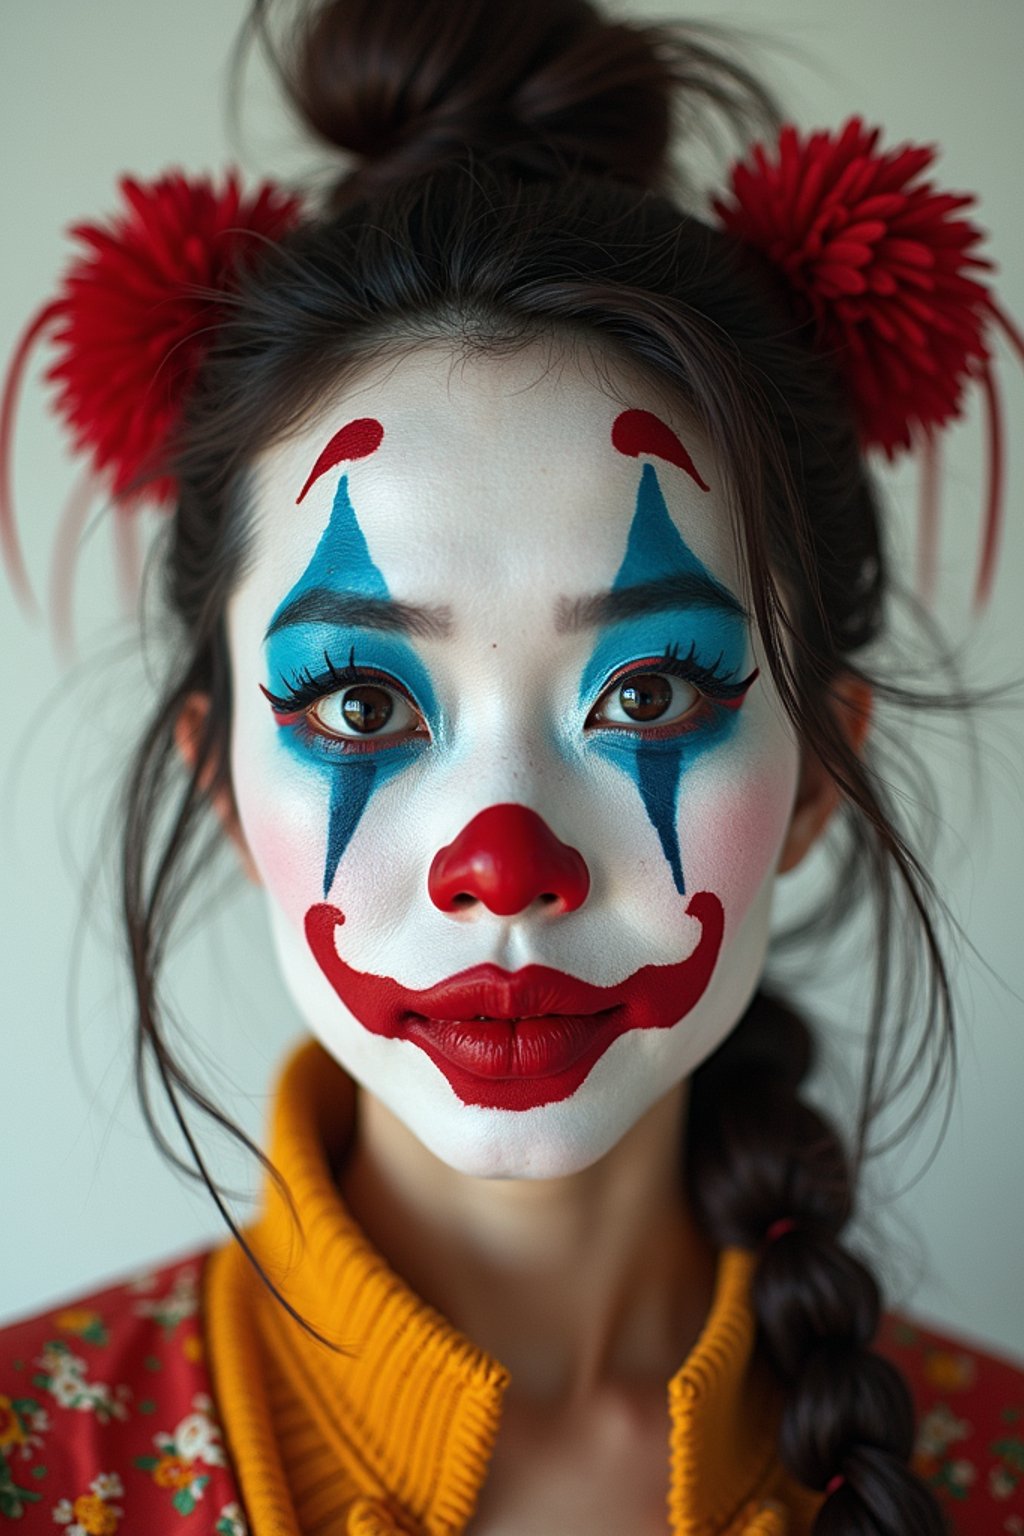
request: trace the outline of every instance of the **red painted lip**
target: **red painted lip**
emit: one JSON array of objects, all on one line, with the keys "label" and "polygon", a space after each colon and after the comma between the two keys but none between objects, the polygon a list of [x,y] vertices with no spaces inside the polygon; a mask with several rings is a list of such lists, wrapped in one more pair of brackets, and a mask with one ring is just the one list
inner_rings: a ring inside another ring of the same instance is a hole
[{"label": "red painted lip", "polygon": [[468,1022],[481,1017],[509,1021],[554,1014],[595,1015],[608,1009],[608,989],[593,985],[549,967],[532,965],[516,972],[507,972],[494,965],[482,965],[462,972],[427,989],[409,994],[416,999],[415,1012],[433,1018]]},{"label": "red painted lip", "polygon": [[405,1035],[416,1043],[440,1066],[442,1059],[452,1067],[477,1077],[494,1081],[548,1077],[568,1070],[583,1056],[596,1049],[598,1056],[614,1036],[605,1038],[609,1029],[617,1033],[616,1016],[620,1010],[613,1007],[598,1015],[547,1015],[509,1019],[493,1018],[456,1021],[430,1016],[411,1016]]},{"label": "red painted lip", "polygon": [[492,1108],[527,1109],[566,1098],[580,1086],[598,1059],[619,1036],[631,1029],[668,1028],[680,1021],[703,996],[716,965],[724,933],[724,911],[717,895],[700,891],[690,898],[686,911],[702,925],[696,948],[683,961],[663,966],[645,966],[612,987],[600,987],[546,966],[532,965],[511,973],[492,965],[477,966],[422,991],[407,988],[390,978],[357,971],[338,956],[334,935],[345,914],[328,903],[315,904],[306,914],[305,932],[315,958],[346,1008],[373,1034],[412,1041],[430,1057],[463,1103]]}]

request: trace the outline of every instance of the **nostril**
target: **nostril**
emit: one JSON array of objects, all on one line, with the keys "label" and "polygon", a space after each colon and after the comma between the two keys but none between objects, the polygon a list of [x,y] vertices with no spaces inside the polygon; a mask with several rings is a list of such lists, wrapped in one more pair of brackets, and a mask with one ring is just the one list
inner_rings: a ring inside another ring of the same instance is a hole
[{"label": "nostril", "polygon": [[546,905],[558,904],[559,898],[554,892],[545,892],[540,895],[540,901]]},{"label": "nostril", "polygon": [[475,899],[471,893],[467,892],[460,892],[453,896],[452,901],[452,906],[463,908],[474,904]]}]

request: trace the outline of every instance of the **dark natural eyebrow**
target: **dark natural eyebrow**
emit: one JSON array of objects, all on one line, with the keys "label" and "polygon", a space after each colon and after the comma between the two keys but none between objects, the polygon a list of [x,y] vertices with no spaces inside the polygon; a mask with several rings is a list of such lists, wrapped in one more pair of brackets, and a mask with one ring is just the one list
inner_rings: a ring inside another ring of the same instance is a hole
[{"label": "dark natural eyebrow", "polygon": [[608,624],[644,614],[675,609],[712,608],[748,620],[748,611],[729,590],[710,577],[696,572],[680,573],[620,589],[573,599],[563,596],[558,599],[555,612],[555,631],[562,633]]},{"label": "dark natural eyebrow", "polygon": [[386,598],[334,591],[328,588],[311,588],[288,603],[273,619],[264,637],[265,641],[284,628],[302,624],[326,624],[341,627],[357,627],[403,633],[421,638],[444,638],[451,634],[453,626],[450,608],[418,606]]}]

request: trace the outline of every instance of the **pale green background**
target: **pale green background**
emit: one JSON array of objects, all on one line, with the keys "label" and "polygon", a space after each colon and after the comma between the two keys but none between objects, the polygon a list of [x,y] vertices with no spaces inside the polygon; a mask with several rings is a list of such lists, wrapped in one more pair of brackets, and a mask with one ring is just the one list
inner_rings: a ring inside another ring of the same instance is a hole
[{"label": "pale green background", "polygon": [[[210,1203],[168,1172],[146,1140],[128,1086],[131,1054],[127,987],[118,965],[112,894],[90,865],[117,765],[145,716],[148,690],[135,630],[118,616],[109,526],[102,519],[88,540],[78,582],[79,663],[62,671],[44,628],[27,624],[5,591],[0,596],[3,702],[0,808],[2,1019],[0,1069],[0,1319],[221,1235]],[[864,1200],[877,1225],[864,1239],[884,1269],[893,1302],[1024,1354],[1024,1028],[1021,902],[1024,703],[993,712],[981,729],[985,782],[972,784],[960,726],[916,738],[942,777],[942,844],[934,870],[973,947],[956,971],[964,1004],[960,1090],[942,1150],[930,1161],[939,1118],[874,1166]],[[153,174],[175,163],[197,172],[239,159],[249,174],[309,171],[325,162],[305,147],[255,78],[237,138],[226,127],[224,71],[242,0],[6,0],[0,15],[0,141],[3,166],[3,282],[0,286],[0,352],[6,355],[25,320],[52,291],[67,250],[61,228],[110,209],[117,173]],[[1007,306],[1024,318],[1020,161],[1024,9],[1018,1],[747,0],[717,14],[776,40],[767,62],[796,120],[832,125],[858,109],[892,136],[941,141],[945,184],[976,189],[1002,268],[998,288]],[[243,887],[201,916],[170,970],[171,991],[216,1091],[256,1135],[261,1131],[270,1074],[298,1025],[273,968],[259,895]],[[1024,379],[1002,358],[1010,444],[1009,524],[995,602],[972,636],[971,675],[979,681],[1023,672],[1024,540]],[[74,474],[60,429],[46,411],[38,370],[29,383],[17,433],[17,503],[34,582],[45,590],[53,531]],[[969,633],[970,582],[978,541],[980,436],[977,410],[949,444],[939,611],[958,640]],[[830,1017],[836,1069],[820,1078],[822,1093],[842,1110],[856,1066],[853,1025],[864,997],[863,959],[820,963],[808,994]],[[913,474],[892,480],[894,540],[909,550],[914,507]],[[213,1162],[244,1185],[248,1167],[211,1139]],[[71,969],[77,917],[89,915],[79,969]],[[798,877],[812,895],[819,869]]]}]

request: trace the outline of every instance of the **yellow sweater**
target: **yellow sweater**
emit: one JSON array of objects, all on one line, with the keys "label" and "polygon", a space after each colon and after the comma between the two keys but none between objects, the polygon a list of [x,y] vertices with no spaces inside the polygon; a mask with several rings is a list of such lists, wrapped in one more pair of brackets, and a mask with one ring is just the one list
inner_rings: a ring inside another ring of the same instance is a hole
[{"label": "yellow sweater", "polygon": [[[263,1216],[246,1234],[253,1250],[299,1313],[347,1351],[330,1352],[299,1328],[260,1283],[236,1244],[218,1251],[208,1265],[206,1308],[212,1369],[221,1416],[254,1536],[456,1536],[471,1519],[499,1427],[507,1371],[414,1294],[369,1242],[347,1210],[332,1178],[351,1140],[355,1085],[315,1042],[300,1048],[285,1069],[275,1107],[270,1155],[294,1201],[301,1237],[281,1191],[268,1179]],[[712,1307],[696,1345],[667,1385],[671,1417],[668,1528],[675,1536],[806,1536],[821,1497],[796,1488],[780,1468],[775,1451],[778,1394],[753,1357],[754,1323],[747,1297],[753,1257],[742,1249],[724,1249],[719,1257]]]}]

